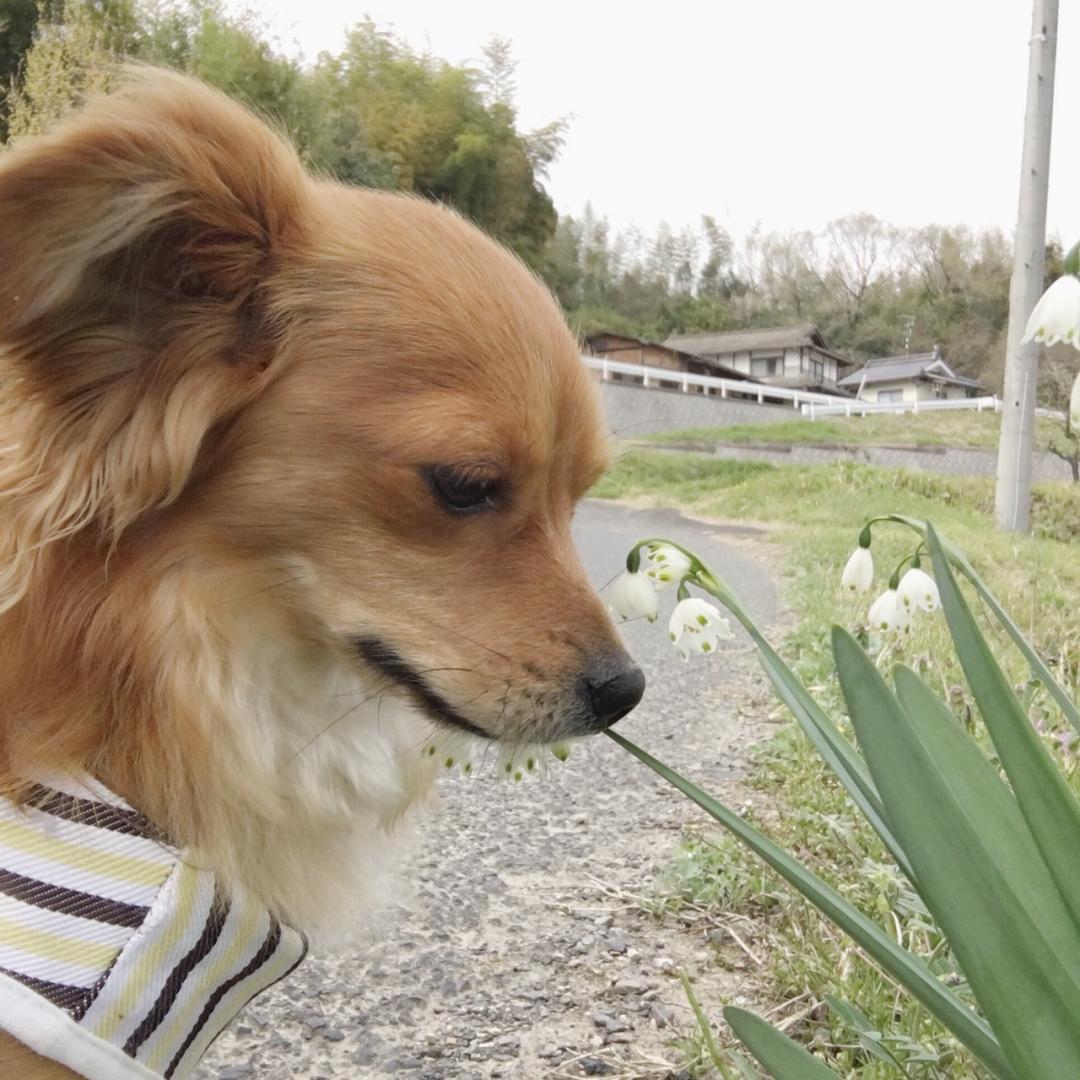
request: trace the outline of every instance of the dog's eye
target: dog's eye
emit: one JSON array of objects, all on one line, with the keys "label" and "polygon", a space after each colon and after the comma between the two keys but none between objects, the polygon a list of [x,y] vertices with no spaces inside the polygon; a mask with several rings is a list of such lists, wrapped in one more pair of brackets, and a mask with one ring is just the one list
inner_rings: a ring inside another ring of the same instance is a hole
[{"label": "dog's eye", "polygon": [[424,470],[428,483],[436,498],[447,510],[457,514],[472,514],[495,508],[499,502],[502,491],[501,478],[491,470],[449,465],[436,465]]}]

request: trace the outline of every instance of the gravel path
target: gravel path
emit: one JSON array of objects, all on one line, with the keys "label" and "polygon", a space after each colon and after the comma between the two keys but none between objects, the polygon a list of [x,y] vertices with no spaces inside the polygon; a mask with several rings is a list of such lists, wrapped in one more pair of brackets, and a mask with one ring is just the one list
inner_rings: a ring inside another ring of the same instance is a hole
[{"label": "gravel path", "polygon": [[[608,740],[597,736],[544,779],[507,784],[484,776],[444,778],[440,809],[420,822],[418,842],[404,869],[402,890],[366,942],[311,957],[291,979],[262,997],[220,1038],[196,1075],[198,1079],[323,1077],[473,1080],[599,1075],[650,1078],[678,1075],[662,1063],[678,1059],[671,1042],[691,1026],[677,971],[693,976],[713,1015],[747,986],[737,949],[673,918],[658,924],[631,902],[650,893],[654,876],[673,856],[683,823],[701,818],[688,803]],[[647,672],[648,686],[643,702],[619,729],[736,805],[746,749],[765,732],[772,705],[746,638],[725,644],[718,656],[684,665],[669,646],[663,629],[642,622],[626,625],[628,644]],[[765,546],[754,529],[697,523],[671,512],[591,502],[580,508],[574,529],[589,573],[598,586],[612,578],[633,539],[668,534],[698,551],[728,578],[763,626],[776,625],[781,615]]]}]

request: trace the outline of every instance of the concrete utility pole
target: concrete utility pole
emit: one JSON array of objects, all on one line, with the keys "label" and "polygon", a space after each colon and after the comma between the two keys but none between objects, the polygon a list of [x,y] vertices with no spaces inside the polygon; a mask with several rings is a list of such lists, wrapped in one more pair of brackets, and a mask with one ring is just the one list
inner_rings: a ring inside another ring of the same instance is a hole
[{"label": "concrete utility pole", "polygon": [[1046,234],[1046,214],[1059,0],[1034,0],[1031,37],[1029,43],[1029,67],[1018,213],[1010,294],[1009,316],[995,507],[998,527],[1004,531],[1027,532],[1030,526],[1030,497],[1039,345],[1020,343],[1029,316],[1041,294]]}]

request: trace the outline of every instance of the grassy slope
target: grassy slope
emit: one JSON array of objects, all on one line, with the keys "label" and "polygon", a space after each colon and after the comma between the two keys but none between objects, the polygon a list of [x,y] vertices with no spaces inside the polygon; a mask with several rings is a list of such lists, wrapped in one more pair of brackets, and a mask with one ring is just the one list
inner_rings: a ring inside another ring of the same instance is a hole
[{"label": "grassy slope", "polygon": [[[695,428],[657,434],[647,438],[652,442],[751,443],[878,445],[909,447],[944,446],[990,450],[997,448],[1001,417],[991,412],[931,412],[905,415],[876,415],[864,417],[835,417],[813,421],[795,418],[773,424],[737,425],[719,428]],[[1048,438],[1058,431],[1060,442],[1060,425],[1055,426],[1051,420],[1039,419],[1038,426],[1040,445],[1045,446]]]},{"label": "grassy slope", "polygon": [[[1035,506],[1036,538],[1006,537],[991,528],[993,493],[991,481],[930,476],[848,463],[810,468],[784,467],[631,449],[593,492],[600,497],[645,497],[705,516],[771,522],[785,551],[789,573],[787,597],[799,621],[782,650],[806,683],[835,717],[842,713],[826,642],[830,624],[860,625],[868,598],[848,599],[838,593],[839,574],[865,518],[892,510],[928,519],[960,544],[1076,694],[1080,636],[1075,615],[1080,597],[1080,551],[1068,540],[1080,534],[1080,492],[1064,486],[1038,489]],[[709,833],[690,840],[662,886],[661,906],[691,905],[748,916],[775,1004],[791,1001],[793,1014],[831,993],[857,1003],[876,1029],[895,1033],[898,1041],[888,1044],[913,1078],[975,1078],[983,1075],[922,1010],[906,1002],[820,917],[769,876],[754,859],[728,840]],[[881,849],[797,729],[791,725],[759,751],[753,782],[779,813],[767,815],[768,830],[915,949],[928,955],[936,949],[943,974],[950,970],[947,952]],[[820,1007],[812,1018],[796,1022],[788,1031],[825,1052],[838,1072],[868,1080],[905,1075],[859,1049],[857,1033]],[[967,719],[970,705],[939,617],[925,617],[902,655],[892,652],[879,657],[883,668],[900,658],[919,669]],[[912,545],[906,530],[877,528],[873,548],[880,585]],[[1057,717],[1037,694],[1030,705],[1054,732]],[[1024,665],[1006,652],[1015,684],[1025,682]],[[928,1059],[917,1063],[903,1039]],[[723,1002],[706,1003],[714,1017]]]}]

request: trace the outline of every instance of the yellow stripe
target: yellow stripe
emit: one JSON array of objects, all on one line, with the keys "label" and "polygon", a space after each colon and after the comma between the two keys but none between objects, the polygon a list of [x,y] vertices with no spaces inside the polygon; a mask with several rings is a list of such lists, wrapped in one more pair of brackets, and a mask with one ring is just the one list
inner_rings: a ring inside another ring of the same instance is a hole
[{"label": "yellow stripe", "polygon": [[82,941],[43,931],[33,930],[14,921],[0,917],[0,940],[6,946],[13,947],[39,957],[99,971],[106,969],[120,951],[118,947]]},{"label": "yellow stripe", "polygon": [[[136,1056],[154,1071],[163,1071],[191,1027],[197,1010],[201,1010],[215,989],[242,966],[239,961],[245,960],[261,946],[265,933],[253,943],[252,938],[263,913],[249,896],[245,896],[245,912],[237,927],[233,928],[226,923],[222,935],[235,935],[236,940],[207,969],[200,977],[191,994],[187,1006],[178,1012],[174,1009],[170,1014],[170,1023],[155,1033],[145,1055],[141,1052]],[[189,987],[185,984],[185,994]]]},{"label": "yellow stripe", "polygon": [[[153,974],[159,969],[176,943],[183,939],[192,920],[195,904],[196,888],[201,872],[184,863],[179,863],[176,869],[178,876],[175,915],[170,918],[163,933],[146,944],[138,961],[126,975],[126,985],[117,994],[110,1007],[94,1030],[94,1035],[111,1042],[119,1025],[128,1017],[150,985]],[[116,978],[119,972],[114,972],[112,978]]]},{"label": "yellow stripe", "polygon": [[282,937],[275,952],[264,966],[232,988],[217,1005],[200,1034],[188,1049],[179,1063],[174,1077],[185,1077],[200,1060],[210,1044],[227,1024],[239,1013],[253,995],[253,988],[257,986],[260,992],[280,979],[299,959],[299,948],[292,936],[287,943],[284,936],[288,931],[282,926]]},{"label": "yellow stripe", "polygon": [[20,851],[77,869],[99,874],[119,881],[155,887],[165,880],[171,867],[171,862],[153,862],[138,858],[84,848],[74,843],[55,838],[37,830],[14,822],[0,820],[0,841]]}]

